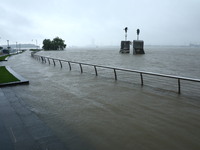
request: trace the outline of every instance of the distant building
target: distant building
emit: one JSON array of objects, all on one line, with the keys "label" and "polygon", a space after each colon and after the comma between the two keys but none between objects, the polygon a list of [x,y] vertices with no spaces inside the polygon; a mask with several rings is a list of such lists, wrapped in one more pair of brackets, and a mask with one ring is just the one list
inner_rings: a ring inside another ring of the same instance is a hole
[{"label": "distant building", "polygon": [[200,44],[196,44],[190,43],[189,46],[192,47],[200,47]]}]

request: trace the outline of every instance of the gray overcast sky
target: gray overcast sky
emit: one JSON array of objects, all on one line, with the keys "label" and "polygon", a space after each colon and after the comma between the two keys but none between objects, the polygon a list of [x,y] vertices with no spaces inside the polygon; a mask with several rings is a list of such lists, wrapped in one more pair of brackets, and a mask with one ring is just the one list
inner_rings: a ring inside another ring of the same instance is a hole
[{"label": "gray overcast sky", "polygon": [[145,44],[168,45],[170,44],[175,45],[185,45],[191,43],[200,43],[200,0],[1,0],[0,5],[0,45],[8,43],[5,40],[10,40],[10,44],[21,43],[35,43],[36,38],[41,47],[44,38],[52,39],[57,36],[65,40],[69,46],[75,45],[80,46],[89,45],[93,43],[100,45],[119,45],[121,40],[124,40],[124,28],[128,26],[128,40],[132,40],[136,39],[136,31],[138,27],[141,31],[140,38],[144,40]]}]

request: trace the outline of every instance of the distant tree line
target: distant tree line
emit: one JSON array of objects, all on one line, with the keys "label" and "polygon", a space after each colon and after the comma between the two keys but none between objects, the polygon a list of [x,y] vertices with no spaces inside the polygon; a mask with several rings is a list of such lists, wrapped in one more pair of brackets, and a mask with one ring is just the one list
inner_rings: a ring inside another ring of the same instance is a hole
[{"label": "distant tree line", "polygon": [[52,41],[49,39],[44,39],[43,42],[43,47],[41,47],[45,50],[64,50],[65,47],[66,49],[66,44],[64,43],[65,41],[58,37],[54,38]]}]

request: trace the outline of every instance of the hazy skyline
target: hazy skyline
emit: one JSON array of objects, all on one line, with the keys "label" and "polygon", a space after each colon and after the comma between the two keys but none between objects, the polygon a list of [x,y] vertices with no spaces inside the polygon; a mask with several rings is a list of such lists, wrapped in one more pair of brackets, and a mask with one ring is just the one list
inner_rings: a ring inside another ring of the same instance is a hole
[{"label": "hazy skyline", "polygon": [[132,40],[136,39],[136,31],[138,28],[141,30],[140,39],[144,40],[145,44],[158,45],[186,45],[190,43],[200,43],[200,0],[150,0],[120,0],[122,1],[110,0],[28,0],[1,0],[0,7],[0,45],[6,45],[9,39],[10,44],[21,43],[26,43],[35,44],[37,39],[38,45],[42,46],[42,41],[45,39],[52,39],[57,36],[65,40],[66,44],[70,46],[82,46],[94,44],[99,45],[119,45],[121,40],[124,40],[124,28],[128,26],[128,40]]}]

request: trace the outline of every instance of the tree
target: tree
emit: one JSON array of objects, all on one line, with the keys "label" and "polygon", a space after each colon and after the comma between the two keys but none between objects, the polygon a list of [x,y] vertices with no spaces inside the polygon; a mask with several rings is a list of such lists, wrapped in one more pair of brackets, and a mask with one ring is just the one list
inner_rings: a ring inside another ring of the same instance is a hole
[{"label": "tree", "polygon": [[46,50],[51,50],[51,49],[52,45],[51,47],[52,43],[50,39],[46,39],[44,40],[43,41],[43,49]]},{"label": "tree", "polygon": [[61,50],[63,50],[66,46],[66,44],[64,44],[64,40],[60,39],[62,38],[57,37],[55,38],[54,38],[52,42],[53,44],[54,49]]},{"label": "tree", "polygon": [[45,39],[43,42],[43,49],[46,50],[63,50],[66,46],[66,44],[64,44],[65,41],[58,37],[54,38],[52,42],[50,39]]}]

